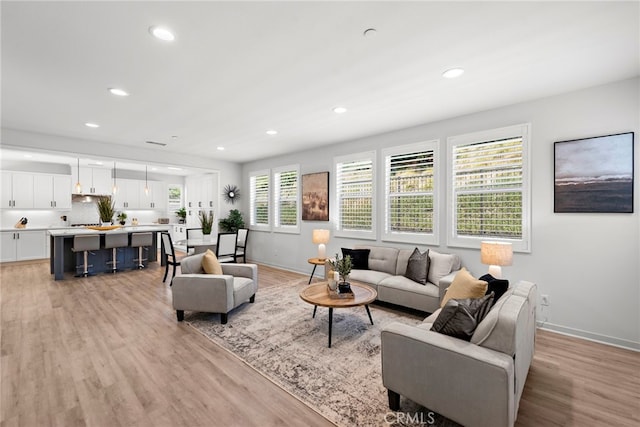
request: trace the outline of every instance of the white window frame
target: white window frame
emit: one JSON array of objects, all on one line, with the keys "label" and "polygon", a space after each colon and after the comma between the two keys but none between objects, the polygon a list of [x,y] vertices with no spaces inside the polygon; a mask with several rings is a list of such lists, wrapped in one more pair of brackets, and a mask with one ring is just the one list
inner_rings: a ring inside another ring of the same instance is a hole
[{"label": "white window frame", "polygon": [[[447,138],[448,171],[447,178],[447,192],[449,196],[449,202],[447,206],[447,245],[453,247],[475,248],[479,250],[481,241],[492,240],[498,240],[512,243],[513,251],[528,253],[531,251],[531,211],[530,151],[531,129],[530,123],[516,125],[466,134]],[[482,236],[457,236],[456,231],[456,201],[454,183],[454,148],[461,145],[469,145],[477,143],[488,142],[506,139],[521,136],[522,142],[522,236],[519,240],[500,237]]]},{"label": "white window frame", "polygon": [[[258,231],[271,231],[272,217],[271,200],[272,186],[270,169],[266,169],[264,170],[254,171],[249,173],[250,199],[250,229]],[[256,216],[255,211],[256,207],[255,202],[256,198],[255,189],[255,181],[256,177],[261,177],[266,176],[268,181],[267,200],[269,204],[267,211],[269,216],[267,224],[256,224]]]},{"label": "white window frame", "polygon": [[[300,169],[299,165],[290,165],[273,169],[273,192],[274,196],[273,201],[273,232],[290,233],[300,234],[300,229],[301,218],[300,209],[300,202],[301,186]],[[279,207],[282,196],[280,189],[280,175],[286,172],[296,172],[297,185],[296,194],[292,200],[296,202],[296,226],[280,224],[280,216]]]},{"label": "white window frame", "polygon": [[[334,157],[335,188],[335,217],[336,219],[334,236],[341,237],[372,240],[377,240],[377,205],[376,200],[377,196],[376,161],[376,151],[369,151],[360,153]],[[342,229],[341,224],[340,200],[341,198],[340,187],[341,183],[338,168],[340,164],[360,161],[365,160],[370,161],[372,170],[371,185],[371,230],[348,230]]]},{"label": "white window frame", "polygon": [[[440,185],[439,174],[440,167],[439,154],[440,140],[432,140],[423,142],[387,148],[382,150],[382,159],[384,163],[384,221],[381,241],[435,245],[439,245],[439,228],[440,214],[439,193],[438,189]],[[429,233],[390,231],[390,208],[391,196],[389,192],[390,168],[389,170],[391,156],[406,154],[427,151],[433,151],[433,174],[434,186],[431,192],[433,200],[433,231]]]}]

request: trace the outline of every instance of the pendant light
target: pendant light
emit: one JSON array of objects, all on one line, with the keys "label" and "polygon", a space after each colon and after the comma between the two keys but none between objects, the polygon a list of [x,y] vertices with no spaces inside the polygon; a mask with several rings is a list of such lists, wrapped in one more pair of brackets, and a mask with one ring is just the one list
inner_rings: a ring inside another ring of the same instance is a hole
[{"label": "pendant light", "polygon": [[117,171],[116,168],[116,162],[114,162],[113,173],[113,184],[112,193],[115,195],[117,191],[116,178]]},{"label": "pendant light", "polygon": [[145,165],[145,185],[144,189],[145,195],[149,196],[148,195],[149,193],[148,180],[148,167],[149,166]]},{"label": "pendant light", "polygon": [[77,194],[81,194],[82,192],[82,187],[80,181],[80,171],[79,158],[77,158],[77,182],[75,185],[75,190]]}]

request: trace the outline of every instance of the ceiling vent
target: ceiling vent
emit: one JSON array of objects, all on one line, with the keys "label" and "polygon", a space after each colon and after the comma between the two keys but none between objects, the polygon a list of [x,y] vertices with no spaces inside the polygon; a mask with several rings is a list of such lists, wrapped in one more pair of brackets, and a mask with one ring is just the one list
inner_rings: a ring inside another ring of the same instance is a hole
[{"label": "ceiling vent", "polygon": [[163,146],[163,147],[167,145],[168,144],[154,141],[146,141],[147,144],[157,145],[159,146]]}]

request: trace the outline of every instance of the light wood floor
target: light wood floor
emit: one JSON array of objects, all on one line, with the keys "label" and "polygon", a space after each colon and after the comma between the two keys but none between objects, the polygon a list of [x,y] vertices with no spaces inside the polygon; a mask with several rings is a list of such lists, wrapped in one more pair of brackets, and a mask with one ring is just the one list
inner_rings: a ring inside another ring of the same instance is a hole
[{"label": "light wood floor", "polygon": [[[157,264],[146,270],[60,281],[51,280],[48,261],[0,265],[1,340],[0,345],[0,426],[80,425],[103,426],[168,426],[178,425],[205,426],[327,426],[331,423],[267,380],[248,366],[186,325],[177,323],[171,305],[170,288],[161,282],[163,272]],[[640,353],[633,352],[541,331],[538,335],[536,355],[528,377],[518,416],[518,426],[637,426],[640,422]],[[305,276],[260,266],[260,288]]]}]

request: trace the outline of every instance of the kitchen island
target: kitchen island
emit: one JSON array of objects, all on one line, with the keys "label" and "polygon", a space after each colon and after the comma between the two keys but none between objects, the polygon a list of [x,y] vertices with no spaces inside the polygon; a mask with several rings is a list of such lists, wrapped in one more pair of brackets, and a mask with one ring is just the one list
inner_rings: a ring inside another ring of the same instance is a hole
[{"label": "kitchen island", "polygon": [[[169,225],[146,225],[142,226],[128,226],[106,231],[87,228],[79,228],[51,229],[47,231],[50,237],[50,268],[55,280],[63,280],[65,272],[76,272],[76,265],[81,264],[78,260],[82,258],[82,253],[76,253],[72,251],[74,235],[100,235],[100,249],[92,252],[90,264],[94,264],[91,271],[95,273],[110,271],[111,267],[106,263],[111,259],[112,253],[111,249],[104,248],[104,238],[105,234],[125,233],[129,234],[129,243],[131,239],[131,234],[141,232],[152,232],[153,240],[152,246],[148,246],[147,258],[149,262],[157,261],[158,233],[169,230]],[[137,248],[129,246],[121,249],[122,261],[118,261],[119,268],[132,269],[138,264],[132,260],[137,257]]]}]

